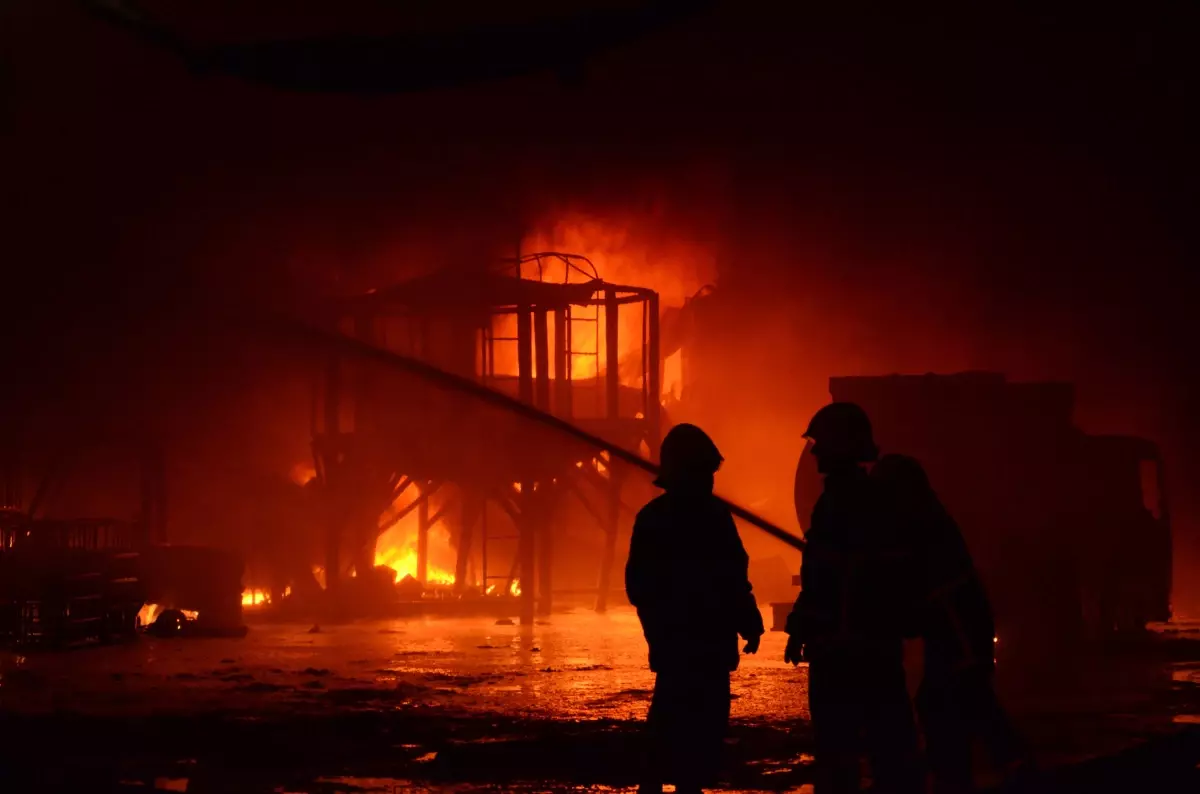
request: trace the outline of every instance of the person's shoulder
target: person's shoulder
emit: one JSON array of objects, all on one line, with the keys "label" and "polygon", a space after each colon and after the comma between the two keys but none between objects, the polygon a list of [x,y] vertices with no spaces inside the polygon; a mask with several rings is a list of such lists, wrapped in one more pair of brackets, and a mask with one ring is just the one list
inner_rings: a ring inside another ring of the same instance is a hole
[{"label": "person's shoulder", "polygon": [[667,513],[670,508],[670,503],[665,493],[654,498],[644,505],[638,512],[636,516],[637,523],[641,523],[648,520],[652,520]]},{"label": "person's shoulder", "polygon": [[725,518],[733,522],[733,515],[728,504],[714,494],[708,496],[704,504],[705,509],[714,517]]}]

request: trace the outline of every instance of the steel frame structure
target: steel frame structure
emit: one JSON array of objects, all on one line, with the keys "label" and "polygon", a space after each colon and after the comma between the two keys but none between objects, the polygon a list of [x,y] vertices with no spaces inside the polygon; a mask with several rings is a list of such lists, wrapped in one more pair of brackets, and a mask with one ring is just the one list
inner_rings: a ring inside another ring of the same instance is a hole
[{"label": "steel frame structure", "polygon": [[[416,397],[401,407],[379,377],[332,350],[315,385],[311,426],[316,473],[332,507],[326,535],[326,584],[336,591],[349,567],[340,557],[347,538],[355,549],[355,566],[373,564],[374,544],[381,531],[415,510],[418,515],[418,577],[424,585],[428,569],[428,531],[449,516],[450,503],[431,512],[431,496],[447,484],[455,486],[460,527],[455,588],[463,593],[473,555],[478,555],[481,585],[503,581],[505,591],[519,578],[523,622],[551,610],[556,517],[564,495],[576,495],[604,533],[596,607],[605,610],[615,562],[621,488],[628,470],[605,453],[592,449],[593,465],[584,465],[574,454],[551,449],[533,461],[512,443],[490,443],[482,437],[476,456],[441,454],[437,407]],[[572,423],[632,451],[657,448],[662,423],[658,295],[653,290],[604,282],[587,258],[557,251],[516,256],[470,274],[442,271],[334,303],[325,319],[328,325],[361,342],[414,357]],[[633,310],[641,313],[640,338],[623,362],[620,357],[622,320]],[[487,504],[496,505],[512,519],[516,535],[497,535],[488,521]],[[415,500],[380,524],[380,517],[409,488],[419,489]],[[516,542],[510,565],[496,572],[495,545]],[[580,350],[579,323],[595,323],[595,349]],[[595,359],[594,371],[587,378],[575,378],[575,360],[585,356]],[[516,346],[515,367],[497,367],[503,345]],[[552,261],[564,266],[562,282],[546,280],[546,265]],[[593,504],[580,489],[585,483],[603,493],[603,505]],[[405,412],[423,417],[419,422],[397,420]],[[515,325],[511,337],[496,328]]]}]

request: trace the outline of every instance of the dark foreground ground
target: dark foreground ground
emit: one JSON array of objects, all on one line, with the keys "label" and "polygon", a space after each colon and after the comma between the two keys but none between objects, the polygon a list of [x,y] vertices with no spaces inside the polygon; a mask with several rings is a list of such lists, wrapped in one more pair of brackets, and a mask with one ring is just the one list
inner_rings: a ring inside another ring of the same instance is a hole
[{"label": "dark foreground ground", "polygon": [[[337,626],[255,625],[245,639],[142,640],[131,645],[52,654],[0,655],[0,791],[377,792],[424,790],[612,791],[633,787],[639,765],[639,732],[652,684],[636,619],[628,610],[600,616],[582,610],[560,615],[528,632],[487,619],[371,622]],[[1034,670],[1000,670],[1004,698],[1039,754],[1045,791],[1200,791],[1200,649],[1187,631],[1154,650],[1051,660]],[[735,676],[728,789],[797,791],[812,780],[805,669],[782,664],[783,635],[774,634]]]}]

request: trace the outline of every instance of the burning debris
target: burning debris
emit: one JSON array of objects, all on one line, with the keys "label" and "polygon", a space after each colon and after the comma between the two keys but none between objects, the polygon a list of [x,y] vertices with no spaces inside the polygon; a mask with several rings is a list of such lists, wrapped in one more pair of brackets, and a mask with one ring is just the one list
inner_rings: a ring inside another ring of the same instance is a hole
[{"label": "burning debris", "polygon": [[192,627],[196,625],[198,613],[174,609],[167,609],[161,611],[145,630],[149,634],[158,637],[186,636],[192,633]]}]

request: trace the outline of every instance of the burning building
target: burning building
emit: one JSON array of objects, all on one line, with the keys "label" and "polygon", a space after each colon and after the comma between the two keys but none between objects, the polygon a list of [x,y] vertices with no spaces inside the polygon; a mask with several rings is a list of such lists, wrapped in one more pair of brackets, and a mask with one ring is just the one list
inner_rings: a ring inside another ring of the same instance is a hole
[{"label": "burning building", "polygon": [[[582,506],[604,537],[597,573],[598,606],[602,609],[613,582],[625,472],[607,454],[538,430],[512,413],[483,406],[418,378],[402,376],[334,355],[327,361],[317,387],[312,416],[315,479],[326,511],[324,574],[327,591],[346,587],[353,568],[353,587],[369,587],[366,574],[381,570],[387,586],[403,571],[423,585],[452,583],[455,593],[520,592],[522,618],[550,611],[562,504],[569,497]],[[327,308],[326,325],[381,350],[391,350],[526,403],[629,450],[648,456],[656,448],[662,432],[659,296],[651,289],[605,282],[588,258],[564,253],[536,253],[468,272],[442,270],[389,287],[336,301]],[[440,536],[453,550],[452,567],[434,564],[431,543]],[[389,537],[390,531],[415,513],[415,536]]]}]

